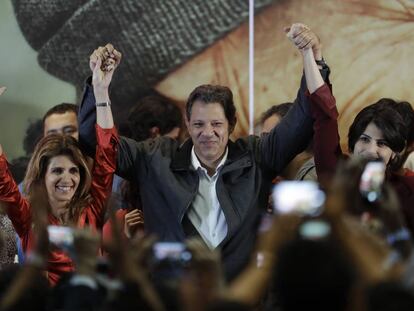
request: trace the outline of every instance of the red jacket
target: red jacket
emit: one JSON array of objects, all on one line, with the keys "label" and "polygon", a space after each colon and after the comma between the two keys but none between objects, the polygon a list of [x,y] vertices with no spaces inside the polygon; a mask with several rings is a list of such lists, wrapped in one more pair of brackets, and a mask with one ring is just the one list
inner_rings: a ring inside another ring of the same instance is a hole
[{"label": "red jacket", "polygon": [[[80,216],[77,226],[81,228],[88,226],[94,229],[101,230],[104,220],[106,202],[111,192],[112,181],[116,163],[116,147],[118,143],[118,137],[115,129],[103,129],[96,125],[97,145],[96,155],[92,175],[92,184],[90,189],[90,193],[92,197],[89,204],[84,208]],[[8,168],[6,158],[3,154],[0,158],[0,200],[8,203],[7,213],[12,223],[22,242],[23,249],[27,254],[33,248],[34,238],[32,227],[32,215],[31,206],[27,199],[21,195],[15,182]],[[47,274],[50,285],[55,285],[63,273],[73,271],[74,267],[72,260],[67,254],[59,250],[54,250],[49,253],[47,265]],[[49,216],[49,224],[54,225],[60,225],[59,221],[51,213]]]},{"label": "red jacket", "polygon": [[[330,177],[334,174],[336,167],[339,158],[343,156],[340,146],[340,141],[338,131],[338,125],[337,121],[338,113],[335,102],[335,98],[332,94],[331,89],[325,84],[312,94],[308,94],[311,100],[311,110],[314,121],[314,153],[316,169],[318,176],[322,178],[322,181],[328,181]],[[402,175],[391,172],[387,175],[387,181],[392,185],[398,196],[401,209],[405,217],[406,223],[412,234],[414,234],[414,176],[406,172]]]}]

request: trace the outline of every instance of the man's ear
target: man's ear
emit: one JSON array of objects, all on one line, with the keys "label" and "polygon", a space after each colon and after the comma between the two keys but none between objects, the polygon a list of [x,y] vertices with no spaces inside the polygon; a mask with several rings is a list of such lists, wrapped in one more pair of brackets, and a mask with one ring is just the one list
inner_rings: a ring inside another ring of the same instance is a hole
[{"label": "man's ear", "polygon": [[235,116],[234,123],[231,127],[231,125],[229,125],[229,135],[231,135],[235,128],[237,123],[237,119]]},{"label": "man's ear", "polygon": [[186,127],[189,132],[190,125],[189,120],[188,121],[187,117],[184,117]]},{"label": "man's ear", "polygon": [[158,127],[154,126],[155,127],[150,128],[150,138],[156,138],[160,136],[160,129]]}]

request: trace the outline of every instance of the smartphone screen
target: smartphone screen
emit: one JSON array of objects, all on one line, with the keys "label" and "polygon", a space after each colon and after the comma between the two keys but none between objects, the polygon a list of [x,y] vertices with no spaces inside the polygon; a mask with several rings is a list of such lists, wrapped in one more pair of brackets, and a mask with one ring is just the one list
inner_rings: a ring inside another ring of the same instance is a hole
[{"label": "smartphone screen", "polygon": [[47,227],[50,244],[51,243],[56,246],[65,250],[72,248],[74,239],[73,234],[73,229],[69,227],[52,225],[50,225]]},{"label": "smartphone screen", "polygon": [[377,162],[369,162],[367,163],[363,172],[361,176],[359,187],[361,195],[366,198],[369,202],[373,202],[377,201],[380,197],[382,193],[382,189],[385,177],[385,171],[386,167],[383,162],[375,161]]},{"label": "smartphone screen", "polygon": [[154,256],[157,261],[161,261],[166,260],[170,261],[185,262],[191,260],[191,254],[186,248],[185,244],[178,242],[156,242],[153,247]]},{"label": "smartphone screen", "polygon": [[273,192],[273,201],[275,214],[283,214],[295,212],[302,215],[317,216],[322,212],[322,208],[325,200],[325,195],[316,182],[308,181],[282,181],[275,186]]}]

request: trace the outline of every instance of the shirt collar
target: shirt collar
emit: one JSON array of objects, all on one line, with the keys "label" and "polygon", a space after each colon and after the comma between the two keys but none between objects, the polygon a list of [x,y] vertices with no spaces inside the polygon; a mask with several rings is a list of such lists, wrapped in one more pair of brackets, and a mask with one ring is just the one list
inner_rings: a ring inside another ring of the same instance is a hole
[{"label": "shirt collar", "polygon": [[[203,167],[202,166],[195,152],[195,149],[193,145],[191,152],[191,163],[194,169],[197,170],[200,168],[204,171],[207,172],[207,170]],[[216,172],[222,167],[227,159],[228,153],[228,148],[227,146],[223,157],[218,165],[216,169]]]}]

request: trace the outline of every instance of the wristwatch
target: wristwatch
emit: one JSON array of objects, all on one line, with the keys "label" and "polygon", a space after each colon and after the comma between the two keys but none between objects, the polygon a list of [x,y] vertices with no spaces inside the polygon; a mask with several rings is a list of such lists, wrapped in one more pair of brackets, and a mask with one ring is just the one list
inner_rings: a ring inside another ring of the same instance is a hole
[{"label": "wristwatch", "polygon": [[111,105],[110,101],[106,101],[108,102],[100,102],[95,104],[97,108],[98,107],[110,107]]},{"label": "wristwatch", "polygon": [[328,66],[325,60],[324,59],[323,57],[321,60],[315,60],[315,61],[317,65],[323,67],[320,69],[328,68]]}]

